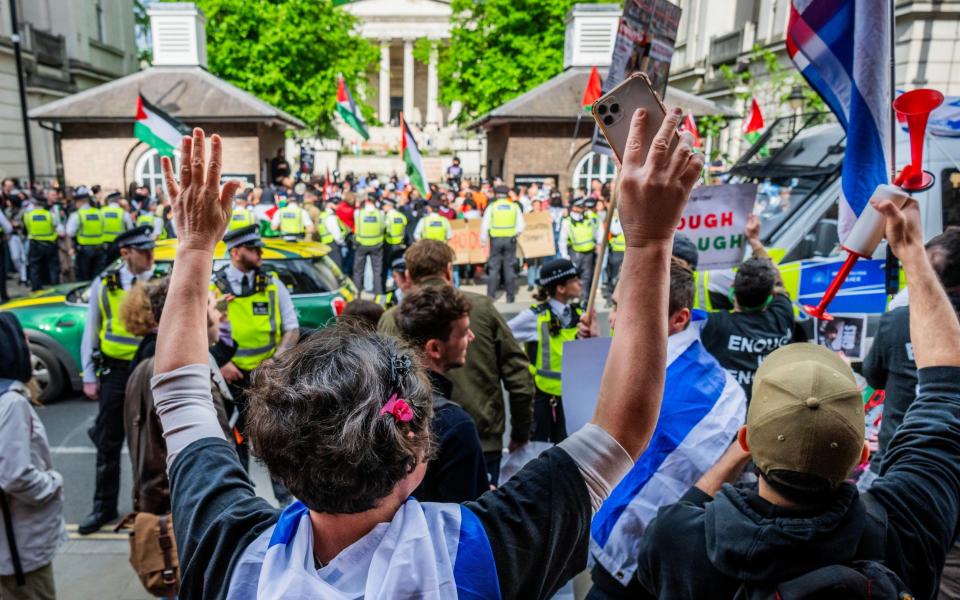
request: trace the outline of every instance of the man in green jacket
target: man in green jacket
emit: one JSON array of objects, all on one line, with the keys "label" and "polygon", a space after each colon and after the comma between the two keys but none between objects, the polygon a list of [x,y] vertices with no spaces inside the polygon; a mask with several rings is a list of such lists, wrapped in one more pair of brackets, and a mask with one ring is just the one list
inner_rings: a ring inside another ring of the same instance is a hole
[{"label": "man in green jacket", "polygon": [[[455,383],[451,399],[464,408],[475,421],[481,440],[488,472],[492,483],[498,482],[503,436],[505,429],[505,403],[501,383],[509,395],[511,422],[511,432],[508,450],[513,451],[527,443],[531,429],[534,386],[527,356],[512,334],[505,321],[490,299],[483,295],[463,291],[471,303],[470,324],[476,338],[468,349],[464,367],[448,371],[446,376]],[[410,247],[404,254],[407,275],[415,286],[452,285],[454,252],[446,243],[430,240],[421,240]],[[382,315],[379,325],[379,331],[395,336],[399,334],[394,318],[395,307]]]}]

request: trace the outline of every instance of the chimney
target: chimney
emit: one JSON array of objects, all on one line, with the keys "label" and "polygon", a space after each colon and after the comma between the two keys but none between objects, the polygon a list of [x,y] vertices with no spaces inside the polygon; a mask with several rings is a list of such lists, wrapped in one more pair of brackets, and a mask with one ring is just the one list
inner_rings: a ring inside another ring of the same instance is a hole
[{"label": "chimney", "polygon": [[205,26],[206,20],[201,10],[193,2],[180,2],[168,3],[154,2],[147,11],[151,21],[151,31],[153,55],[153,66],[194,66],[207,67]]},{"label": "chimney", "polygon": [[575,4],[567,15],[566,23],[564,59],[564,69],[575,67],[607,67],[611,64],[613,50],[622,9],[619,4]]}]

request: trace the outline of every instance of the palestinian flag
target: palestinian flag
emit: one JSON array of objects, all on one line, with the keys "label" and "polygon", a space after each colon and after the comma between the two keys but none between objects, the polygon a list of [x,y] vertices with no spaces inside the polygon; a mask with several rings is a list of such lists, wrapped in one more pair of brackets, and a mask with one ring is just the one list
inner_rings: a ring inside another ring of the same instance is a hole
[{"label": "palestinian flag", "polygon": [[182,136],[190,134],[191,130],[185,124],[147,102],[142,95],[138,95],[134,128],[135,137],[158,151],[159,155],[172,157],[175,149],[179,147]]},{"label": "palestinian flag", "polygon": [[754,144],[760,137],[760,133],[764,127],[764,121],[758,102],[752,97],[750,109],[746,117],[743,121],[743,131],[747,140],[750,144]]},{"label": "palestinian flag", "polygon": [[369,135],[366,129],[364,121],[342,76],[338,78],[337,98],[336,111],[345,122],[362,136],[365,140],[369,139]]},{"label": "palestinian flag", "polygon": [[423,198],[426,198],[427,190],[427,180],[423,165],[423,161],[416,142],[411,131],[405,121],[402,112],[400,114],[400,121],[402,133],[401,144],[401,154],[406,166],[406,174],[409,176],[411,184],[418,190]]},{"label": "palestinian flag", "polygon": [[602,86],[600,77],[597,69],[594,65],[591,70],[586,87],[583,93],[582,100],[582,105],[585,111],[590,112],[593,104],[599,99],[602,94]]},{"label": "palestinian flag", "polygon": [[701,147],[701,141],[696,123],[692,114],[692,112],[688,111],[683,122],[680,126],[681,131],[687,131],[694,137],[694,146],[698,148]]}]

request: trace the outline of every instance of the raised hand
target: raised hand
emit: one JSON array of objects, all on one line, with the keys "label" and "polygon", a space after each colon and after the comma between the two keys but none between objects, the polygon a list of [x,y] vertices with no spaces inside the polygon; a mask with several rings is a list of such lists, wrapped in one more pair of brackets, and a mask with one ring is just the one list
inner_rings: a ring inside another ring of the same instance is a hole
[{"label": "raised hand", "polygon": [[645,110],[639,108],[633,115],[627,146],[624,153],[620,183],[619,215],[628,246],[646,246],[653,242],[669,242],[672,238],[690,192],[700,175],[704,164],[702,156],[693,152],[693,136],[686,132],[680,134],[680,141],[672,152],[670,146],[682,117],[682,111],[675,109],[667,115],[652,143],[645,162],[641,164],[649,119]]},{"label": "raised hand", "polygon": [[885,236],[893,251],[901,260],[906,261],[912,258],[920,258],[925,252],[923,244],[923,237],[918,204],[915,199],[909,198],[902,208],[898,208],[891,200],[870,200],[875,209],[885,217]]},{"label": "raised hand", "polygon": [[181,153],[180,182],[176,181],[171,160],[164,156],[161,161],[167,192],[171,201],[180,249],[200,249],[212,251],[222,237],[230,218],[233,197],[240,185],[238,181],[230,180],[221,187],[219,183],[222,164],[222,149],[220,135],[214,134],[211,138],[211,156],[208,165],[205,156],[205,135],[202,129],[194,128],[193,137],[185,136],[182,141]]}]

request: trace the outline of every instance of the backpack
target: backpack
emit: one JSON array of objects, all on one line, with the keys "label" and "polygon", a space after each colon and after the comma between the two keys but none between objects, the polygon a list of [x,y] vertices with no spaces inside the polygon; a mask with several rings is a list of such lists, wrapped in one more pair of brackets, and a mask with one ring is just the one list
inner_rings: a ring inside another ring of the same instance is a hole
[{"label": "backpack", "polygon": [[[898,576],[877,559],[854,560],[848,563],[824,566],[786,581],[771,583],[742,583],[733,600],[913,600],[912,596]],[[885,509],[868,494],[859,496],[873,520],[869,520],[858,548],[857,556],[875,554],[877,549],[883,549],[885,545],[887,518]]]}]

